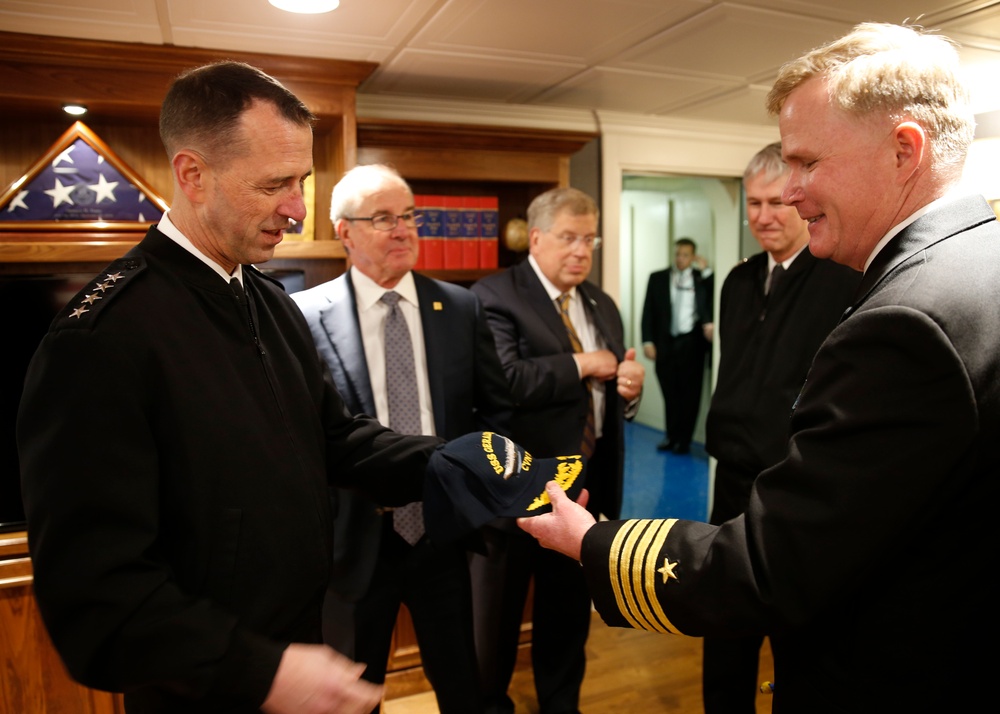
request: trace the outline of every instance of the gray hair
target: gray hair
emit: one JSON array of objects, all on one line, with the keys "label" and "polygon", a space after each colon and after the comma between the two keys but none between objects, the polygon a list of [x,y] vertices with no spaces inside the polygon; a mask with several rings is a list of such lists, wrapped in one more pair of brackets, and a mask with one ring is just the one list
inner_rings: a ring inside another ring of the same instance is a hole
[{"label": "gray hair", "polygon": [[763,177],[768,184],[786,174],[789,170],[782,157],[780,142],[775,142],[766,146],[755,154],[748,164],[743,175],[743,184],[759,175]]},{"label": "gray hair", "polygon": [[588,195],[582,191],[571,187],[563,187],[549,190],[535,198],[528,207],[527,214],[527,220],[529,231],[536,227],[543,231],[548,231],[552,226],[558,213],[566,211],[575,216],[592,215],[599,219],[599,210],[595,201]]},{"label": "gray hair", "polygon": [[345,173],[332,191],[330,217],[334,223],[347,216],[356,216],[364,200],[368,194],[385,186],[394,184],[403,188],[412,195],[411,188],[398,172],[390,166],[381,164],[358,165]]}]

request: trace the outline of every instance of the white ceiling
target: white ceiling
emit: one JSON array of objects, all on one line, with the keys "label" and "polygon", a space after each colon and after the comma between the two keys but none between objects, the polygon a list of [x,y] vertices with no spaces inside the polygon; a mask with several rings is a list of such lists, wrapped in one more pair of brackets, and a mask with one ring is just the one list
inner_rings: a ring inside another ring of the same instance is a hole
[{"label": "white ceiling", "polygon": [[1000,73],[1000,0],[580,0],[341,0],[338,10],[322,15],[294,15],[273,8],[264,0],[0,0],[0,30],[93,39],[372,61],[380,65],[359,90],[366,97],[411,97],[621,112],[696,120],[770,124],[762,102],[781,63],[847,32],[856,22],[916,20],[959,41],[979,111],[1000,109],[1000,99],[989,96]]}]

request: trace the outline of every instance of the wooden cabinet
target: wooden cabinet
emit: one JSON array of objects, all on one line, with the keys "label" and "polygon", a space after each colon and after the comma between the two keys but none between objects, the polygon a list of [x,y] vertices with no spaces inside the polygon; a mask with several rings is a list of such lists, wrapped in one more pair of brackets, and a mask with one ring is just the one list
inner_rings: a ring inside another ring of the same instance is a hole
[{"label": "wooden cabinet", "polygon": [[0,711],[39,714],[56,714],[64,712],[75,714],[124,714],[121,696],[86,688],[75,683],[69,676],[53,647],[42,622],[32,592],[31,564],[28,555],[26,534],[22,532],[0,534]]},{"label": "wooden cabinet", "polygon": [[[6,188],[43,154],[74,120],[60,110],[65,101],[84,103],[90,110],[82,121],[169,202],[173,191],[169,164],[158,135],[158,109],[171,79],[186,68],[224,59],[244,60],[272,74],[305,102],[318,118],[314,132],[315,216],[328,216],[330,192],[343,171],[356,162],[355,88],[377,67],[374,63],[247,53],[228,53],[192,48],[75,40],[0,32],[0,129],[0,188]],[[11,264],[67,263],[96,264],[98,269],[120,255],[141,238],[145,230],[111,232],[97,230],[41,233],[0,231],[0,270],[11,271]],[[286,241],[276,249],[274,267],[307,267],[310,284],[335,276],[344,270],[345,254],[327,219],[315,221],[315,241]]]},{"label": "wooden cabinet", "polygon": [[[514,264],[524,256],[506,249],[503,241],[504,227],[511,218],[526,218],[526,209],[533,198],[551,188],[569,185],[570,157],[598,135],[594,133],[518,128],[358,118],[358,164],[384,163],[394,166],[407,180],[415,194],[486,196],[498,196],[500,239],[498,263],[501,268]],[[490,270],[422,271],[432,277],[469,285]]]}]

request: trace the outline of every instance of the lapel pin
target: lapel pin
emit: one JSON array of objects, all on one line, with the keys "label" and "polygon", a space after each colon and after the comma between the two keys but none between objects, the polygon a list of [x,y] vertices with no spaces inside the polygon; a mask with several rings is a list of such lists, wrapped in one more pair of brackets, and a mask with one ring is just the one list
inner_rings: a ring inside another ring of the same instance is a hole
[{"label": "lapel pin", "polygon": [[443,309],[443,304],[439,301],[434,301],[433,304],[433,310],[436,311],[442,311]]}]

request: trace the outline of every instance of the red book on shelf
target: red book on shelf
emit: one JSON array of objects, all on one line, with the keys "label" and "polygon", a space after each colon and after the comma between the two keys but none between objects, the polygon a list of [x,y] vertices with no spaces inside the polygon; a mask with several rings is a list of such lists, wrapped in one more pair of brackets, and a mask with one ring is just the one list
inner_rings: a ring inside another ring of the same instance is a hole
[{"label": "red book on shelf", "polygon": [[480,197],[480,237],[478,241],[479,253],[479,269],[485,269],[498,268],[498,240],[499,232],[498,197]]},{"label": "red book on shelf", "polygon": [[421,228],[420,252],[422,268],[432,270],[444,268],[444,232],[443,209],[444,197],[435,195],[423,195],[415,198],[417,206],[424,216],[424,224]]},{"label": "red book on shelf", "polygon": [[[418,256],[413,268],[415,270],[423,270],[424,266],[425,253],[424,249],[424,242],[426,235],[426,223],[417,227],[418,243]],[[423,206],[425,202],[425,197],[414,193],[414,210],[418,212],[423,212]]]},{"label": "red book on shelf", "polygon": [[479,267],[479,246],[481,201],[480,197],[467,196],[462,198],[461,218],[462,224],[462,269],[475,269]]},{"label": "red book on shelf", "polygon": [[443,267],[448,270],[461,269],[463,265],[462,224],[462,196],[442,196],[443,212],[442,220],[443,228]]}]

